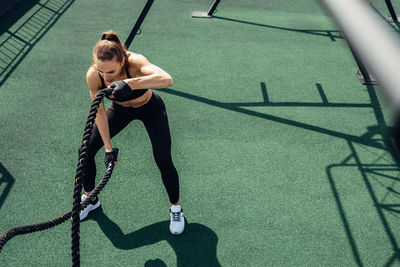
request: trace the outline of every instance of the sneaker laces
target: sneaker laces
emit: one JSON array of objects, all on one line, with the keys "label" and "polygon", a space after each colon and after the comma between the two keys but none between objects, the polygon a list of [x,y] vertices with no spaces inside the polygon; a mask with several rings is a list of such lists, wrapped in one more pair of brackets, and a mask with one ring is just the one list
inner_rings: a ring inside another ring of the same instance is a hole
[{"label": "sneaker laces", "polygon": [[172,220],[175,222],[181,222],[181,211],[179,212],[171,212],[172,216]]}]

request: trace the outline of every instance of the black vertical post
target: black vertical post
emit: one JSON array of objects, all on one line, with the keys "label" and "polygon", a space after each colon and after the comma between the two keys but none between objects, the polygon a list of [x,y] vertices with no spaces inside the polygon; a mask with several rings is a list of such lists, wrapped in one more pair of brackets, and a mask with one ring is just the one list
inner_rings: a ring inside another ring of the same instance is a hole
[{"label": "black vertical post", "polygon": [[367,70],[365,66],[360,59],[357,54],[352,47],[348,41],[348,45],[359,68],[359,70],[361,73],[362,74],[357,73],[358,79],[359,77],[360,82],[366,85],[374,85],[376,84],[376,80],[373,78],[371,76]]},{"label": "black vertical post", "polygon": [[211,7],[210,8],[208,12],[208,16],[212,16],[221,0],[215,0]]},{"label": "black vertical post", "polygon": [[[398,21],[398,19],[393,7],[393,6],[390,0],[385,0],[385,2],[388,8],[389,12],[391,16],[391,20],[394,20],[392,21],[397,23]],[[390,18],[389,19],[390,21]]]},{"label": "black vertical post", "polygon": [[126,49],[128,49],[130,45],[137,33],[140,28],[141,25],[144,20],[154,1],[155,0],[148,0],[146,4],[138,18],[126,41],[125,44]]},{"label": "black vertical post", "polygon": [[192,13],[192,17],[197,18],[212,18],[214,13],[215,13],[216,9],[219,4],[221,0],[215,0],[208,11],[207,12],[197,11],[196,11]]}]

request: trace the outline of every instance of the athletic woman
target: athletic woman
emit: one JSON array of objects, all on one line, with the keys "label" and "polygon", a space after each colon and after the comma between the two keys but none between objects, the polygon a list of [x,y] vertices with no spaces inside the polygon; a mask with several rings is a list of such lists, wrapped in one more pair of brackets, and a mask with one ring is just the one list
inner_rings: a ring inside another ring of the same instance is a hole
[{"label": "athletic woman", "polygon": [[[179,181],[178,174],[173,164],[171,154],[171,140],[169,126],[165,107],[162,99],[151,90],[170,87],[173,83],[171,76],[159,67],[152,64],[142,55],[127,51],[125,49],[116,33],[109,31],[103,33],[100,40],[93,49],[93,62],[88,71],[86,77],[92,100],[102,88],[112,88],[114,92],[108,97],[113,101],[107,111],[102,102],[97,113],[95,125],[88,144],[88,159],[83,184],[85,192],[81,197],[81,201],[85,200],[95,186],[95,178],[96,172],[95,155],[104,144],[106,153],[105,158],[106,167],[109,162],[117,163],[117,151],[111,146],[111,139],[132,121],[137,119],[143,122],[149,136],[152,146],[154,158],[161,173],[162,180],[168,194],[170,202],[170,230],[172,234],[181,234],[184,229],[184,218],[179,199]],[[80,220],[84,219],[89,212],[99,207],[101,203],[97,197],[80,213]]]}]

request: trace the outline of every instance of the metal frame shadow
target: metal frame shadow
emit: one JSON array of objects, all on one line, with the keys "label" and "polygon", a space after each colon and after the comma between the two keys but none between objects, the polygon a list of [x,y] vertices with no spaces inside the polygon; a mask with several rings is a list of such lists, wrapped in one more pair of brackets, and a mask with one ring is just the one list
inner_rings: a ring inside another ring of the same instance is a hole
[{"label": "metal frame shadow", "polygon": [[[160,90],[160,94],[164,92],[170,94],[224,109],[272,121],[320,133],[350,141],[360,144],[382,149],[386,149],[384,145],[364,136],[356,136],[320,127],[284,118],[251,110],[244,108],[247,106],[263,106],[267,107],[276,106],[290,106],[295,107],[299,106],[318,107],[337,107],[360,108],[373,108],[380,121],[379,125],[385,125],[384,121],[376,96],[373,99],[371,96],[371,103],[363,104],[365,103],[339,103],[329,102],[324,93],[323,92],[322,85],[316,82],[316,85],[323,101],[319,102],[270,102],[265,83],[260,83],[264,101],[258,102],[246,102],[240,103],[234,102],[230,103],[226,102],[222,102],[199,96],[167,88]],[[373,90],[373,86],[369,86],[369,93],[371,94]],[[381,128],[386,128],[388,127],[382,126]]]},{"label": "metal frame shadow", "polygon": [[[338,39],[343,39],[343,37],[340,32],[341,31],[335,30],[322,30],[300,29],[296,29],[290,28],[271,25],[262,24],[236,19],[218,16],[213,16],[213,18],[218,19],[234,22],[247,24],[250,25],[263,27],[272,29],[283,30],[294,32],[302,33],[320,36],[324,37],[328,37],[334,42]],[[335,35],[336,32],[339,35]]]},{"label": "metal frame shadow", "polygon": [[[348,218],[346,215],[345,208],[340,199],[338,187],[337,188],[332,170],[336,168],[357,168],[359,171],[363,181],[371,198],[372,202],[381,221],[384,229],[392,247],[393,253],[384,266],[390,266],[394,265],[396,260],[400,263],[400,252],[398,244],[384,212],[385,210],[394,213],[400,213],[400,209],[395,209],[400,207],[400,192],[395,191],[392,186],[396,183],[399,184],[400,178],[398,177],[386,174],[385,172],[400,172],[400,167],[396,164],[383,164],[371,163],[369,164],[363,163],[359,154],[356,150],[353,143],[349,141],[348,144],[351,152],[349,156],[344,159],[341,163],[329,165],[326,169],[327,176],[332,190],[345,231],[355,260],[358,266],[364,266],[353,235],[350,226]],[[389,179],[393,181],[391,186],[385,186],[380,181],[380,186],[383,186],[387,190],[387,194],[397,194],[398,203],[388,204],[380,202],[373,188],[373,186],[369,177],[370,173],[383,179]],[[351,164],[350,161],[356,162]]]},{"label": "metal frame shadow", "polygon": [[[321,102],[272,102],[269,97],[265,83],[260,82],[263,101],[259,102],[239,102],[226,103],[167,88],[160,91],[170,94],[224,109],[288,125],[316,132],[345,140],[349,145],[353,153],[340,164],[333,164],[328,166],[326,170],[327,174],[345,229],[356,262],[359,266],[363,266],[361,259],[347,221],[343,207],[338,196],[338,193],[330,170],[335,167],[351,166],[358,167],[380,218],[388,236],[394,251],[393,255],[387,262],[386,266],[392,265],[396,259],[400,261],[400,250],[386,219],[382,211],[384,209],[394,212],[400,213],[400,210],[393,210],[397,207],[400,207],[400,202],[386,206],[378,202],[377,198],[367,177],[367,173],[375,170],[371,167],[383,167],[381,166],[369,166],[368,170],[362,163],[354,148],[354,144],[357,144],[382,150],[384,154],[389,153],[393,160],[394,164],[387,165],[386,168],[400,170],[397,166],[399,162],[397,152],[391,140],[391,127],[387,126],[373,85],[365,85],[371,101],[370,103],[334,103],[329,101],[324,92],[321,84],[315,83],[321,98]],[[356,136],[311,125],[280,117],[246,109],[245,106],[253,106],[302,107],[335,107],[358,108],[372,108],[377,122],[376,126],[368,127],[366,133],[360,136]],[[358,164],[350,165],[347,162],[352,156]],[[382,138],[378,140],[372,137],[379,134]],[[393,180],[400,181],[398,177]]]},{"label": "metal frame shadow", "polygon": [[[2,86],[7,79],[32,49],[67,10],[75,0],[48,0],[43,4],[39,2],[33,6],[26,6],[22,11],[19,9],[13,9],[0,18],[1,29],[0,36],[0,86]],[[12,26],[16,22],[16,18],[23,17],[24,13],[36,7],[37,9],[33,14],[26,18],[22,24],[15,30],[11,30]]]},{"label": "metal frame shadow", "polygon": [[1,186],[4,182],[6,184],[4,190],[1,192],[0,197],[0,210],[3,205],[14,184],[15,183],[15,179],[8,171],[3,165],[0,161],[0,184]]}]

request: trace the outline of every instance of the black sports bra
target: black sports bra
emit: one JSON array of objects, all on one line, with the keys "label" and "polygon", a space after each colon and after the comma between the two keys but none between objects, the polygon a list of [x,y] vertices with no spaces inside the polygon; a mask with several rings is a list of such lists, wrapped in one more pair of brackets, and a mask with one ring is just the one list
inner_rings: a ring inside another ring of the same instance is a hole
[{"label": "black sports bra", "polygon": [[[139,97],[145,94],[149,89],[134,89],[136,90],[132,90],[131,92],[127,97],[120,100],[119,101],[119,102],[123,102],[138,98]],[[129,66],[128,59],[129,58],[125,57],[125,61],[124,68],[126,72],[128,79],[131,78],[132,78],[129,73]],[[99,75],[101,82],[102,89],[107,87],[105,84],[103,77],[102,77],[99,72]]]}]

